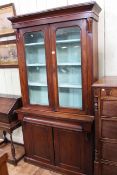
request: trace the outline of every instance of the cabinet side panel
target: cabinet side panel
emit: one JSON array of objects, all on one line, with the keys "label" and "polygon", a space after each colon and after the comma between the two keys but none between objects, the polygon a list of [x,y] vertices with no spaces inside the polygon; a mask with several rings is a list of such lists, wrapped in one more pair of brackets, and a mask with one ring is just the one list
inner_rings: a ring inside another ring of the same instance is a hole
[{"label": "cabinet side panel", "polygon": [[93,78],[92,82],[93,84],[96,80],[97,82],[98,76],[98,23],[95,21],[93,21]]},{"label": "cabinet side panel", "polygon": [[92,115],[94,114],[93,105],[93,94],[92,89],[91,87],[94,82],[98,79],[98,23],[92,19],[90,18],[88,19],[87,20],[87,52],[88,68],[87,66],[88,72],[88,113]]}]

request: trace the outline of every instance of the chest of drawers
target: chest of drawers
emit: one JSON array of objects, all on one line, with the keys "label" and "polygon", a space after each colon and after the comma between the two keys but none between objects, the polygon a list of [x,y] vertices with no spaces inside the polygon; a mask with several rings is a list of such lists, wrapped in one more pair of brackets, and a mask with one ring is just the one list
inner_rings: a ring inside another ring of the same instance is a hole
[{"label": "chest of drawers", "polygon": [[104,78],[93,84],[94,92],[94,100],[95,118],[95,161],[94,163],[95,175],[117,175],[117,77],[104,77]]}]

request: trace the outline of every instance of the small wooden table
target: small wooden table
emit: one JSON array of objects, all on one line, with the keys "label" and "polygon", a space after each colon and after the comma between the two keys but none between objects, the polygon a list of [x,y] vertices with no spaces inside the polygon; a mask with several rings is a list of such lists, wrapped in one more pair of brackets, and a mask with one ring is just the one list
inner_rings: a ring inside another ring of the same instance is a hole
[{"label": "small wooden table", "polygon": [[2,153],[4,152],[0,151],[0,175],[8,175],[7,162],[8,158],[8,154],[6,153]]},{"label": "small wooden table", "polygon": [[21,97],[12,95],[0,94],[0,129],[4,130],[3,131],[3,140],[0,144],[0,145],[4,143],[8,143],[9,141],[6,136],[6,133],[9,133],[10,137],[11,149],[12,158],[14,159],[10,160],[8,159],[9,162],[14,164],[15,166],[17,163],[22,157],[21,156],[18,160],[16,159],[14,143],[12,138],[12,134],[15,129],[21,126],[21,122],[18,120],[17,113],[16,115],[15,110],[21,107],[22,105]]}]

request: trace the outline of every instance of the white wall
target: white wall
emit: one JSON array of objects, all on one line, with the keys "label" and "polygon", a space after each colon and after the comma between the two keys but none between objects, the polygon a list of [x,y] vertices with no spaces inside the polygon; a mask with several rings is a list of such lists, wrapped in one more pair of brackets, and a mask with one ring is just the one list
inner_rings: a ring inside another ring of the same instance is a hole
[{"label": "white wall", "polygon": [[[117,37],[116,33],[117,29],[117,22],[116,24],[117,16],[117,12],[116,8],[117,2],[116,0],[96,0],[99,5],[101,6],[102,10],[100,14],[99,23],[99,29],[98,27],[99,35],[98,34],[99,42],[98,46],[99,60],[99,74],[100,76],[107,75],[117,75],[117,67],[116,69],[117,61],[116,57],[117,59],[116,45]],[[86,2],[86,0],[28,0],[0,0],[0,5],[6,4],[11,2],[15,4],[16,11],[17,15],[34,12],[44,10],[51,8],[67,5],[75,4],[81,2]],[[20,91],[19,74],[18,69],[0,69],[0,93],[17,94],[19,95],[21,93]],[[22,139],[21,132],[18,130],[15,131],[16,134],[14,135],[15,139],[21,142],[22,142]],[[9,38],[3,38],[7,40]],[[91,1],[93,0],[88,0]]]},{"label": "white wall", "polygon": [[116,10],[117,5],[117,1],[115,0],[106,0],[105,7],[105,74],[108,75],[117,75],[117,42],[116,44],[117,38],[117,8]]}]

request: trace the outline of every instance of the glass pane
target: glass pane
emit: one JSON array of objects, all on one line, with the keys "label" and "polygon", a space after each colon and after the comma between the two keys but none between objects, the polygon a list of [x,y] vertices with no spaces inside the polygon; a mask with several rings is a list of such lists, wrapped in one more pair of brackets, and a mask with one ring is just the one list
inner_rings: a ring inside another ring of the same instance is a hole
[{"label": "glass pane", "polygon": [[80,32],[80,28],[76,27],[70,27],[68,28],[62,28],[57,30],[56,35],[56,40],[57,60],[57,65],[58,77],[58,81],[59,101],[59,105],[62,107],[80,108],[81,110],[82,106],[82,84],[81,65],[81,49]]},{"label": "glass pane", "polygon": [[45,51],[44,40],[44,36],[42,32],[30,32],[32,33],[27,33],[24,35],[25,43],[26,64],[27,68],[28,82],[29,96],[30,104],[37,104],[44,105],[48,105],[48,90],[47,83],[46,66]]},{"label": "glass pane", "polygon": [[63,87],[59,88],[59,102],[61,106],[76,108],[82,108],[82,92],[80,88],[79,89],[77,88],[61,88]]}]

